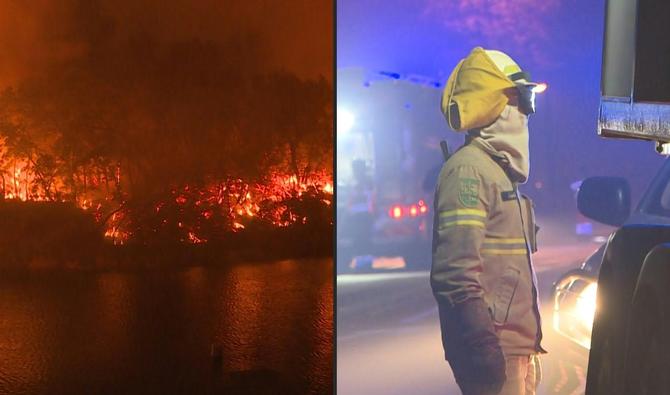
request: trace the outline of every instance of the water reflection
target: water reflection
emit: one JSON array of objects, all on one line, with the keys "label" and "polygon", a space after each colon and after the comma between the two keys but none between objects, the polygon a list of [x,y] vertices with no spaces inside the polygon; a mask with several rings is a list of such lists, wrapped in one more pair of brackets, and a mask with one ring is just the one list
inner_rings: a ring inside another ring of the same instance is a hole
[{"label": "water reflection", "polygon": [[[260,264],[242,264],[224,268],[195,267],[182,270],[92,274],[74,274],[27,280],[0,280],[0,393],[194,393],[223,392],[245,388],[256,393],[273,393],[278,388],[293,390],[297,393],[330,393],[332,385],[332,263],[328,260],[311,261],[286,261]],[[221,365],[214,364],[209,356],[212,343],[222,346]]]},{"label": "water reflection", "polygon": [[44,322],[39,307],[22,298],[13,292],[12,287],[1,287],[0,292],[0,392],[10,393],[6,389],[11,388],[19,392],[29,392],[38,386],[45,374],[46,368],[46,357],[42,351],[42,341],[45,337]]},{"label": "water reflection", "polygon": [[220,324],[217,329],[215,340],[224,346],[224,352],[223,361],[227,369],[233,371],[245,371],[253,368],[259,352],[259,340],[261,335],[259,325],[261,321],[261,306],[262,290],[269,287],[262,281],[265,277],[257,267],[251,266],[242,266],[233,268],[226,279],[231,285],[225,288],[219,301],[220,305],[219,316]]},{"label": "water reflection", "polygon": [[[284,378],[294,376],[297,371],[300,375],[299,392],[323,393],[329,386],[332,374],[332,354],[333,340],[332,319],[333,315],[332,302],[332,266],[316,261],[301,262],[291,261],[282,261],[267,265],[246,266],[233,268],[228,276],[231,286],[221,296],[221,319],[216,336],[224,346],[224,364],[226,369],[233,372],[252,371],[262,372],[268,380],[279,380],[273,376]],[[311,318],[305,321],[305,315]]]},{"label": "water reflection", "polygon": [[132,276],[115,273],[100,274],[96,279],[97,297],[92,300],[93,313],[91,325],[95,325],[97,329],[93,334],[93,339],[86,339],[99,345],[96,349],[99,358],[104,358],[109,362],[120,359],[123,354],[128,351],[123,349],[130,344],[130,327],[132,318],[133,308],[136,304],[134,282]]},{"label": "water reflection", "polygon": [[314,347],[310,355],[309,365],[313,367],[314,375],[310,383],[310,390],[318,392],[320,383],[328,381],[332,375],[333,369],[332,349],[334,342],[333,317],[334,317],[333,302],[333,282],[329,281],[322,284],[318,291],[313,308],[317,319],[314,323],[314,332],[312,337],[315,341]]}]

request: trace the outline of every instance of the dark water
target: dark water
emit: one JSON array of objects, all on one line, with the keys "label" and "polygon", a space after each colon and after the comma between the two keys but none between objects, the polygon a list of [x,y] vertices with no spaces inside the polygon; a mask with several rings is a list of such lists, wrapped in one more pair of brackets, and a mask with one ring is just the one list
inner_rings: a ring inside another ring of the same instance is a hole
[{"label": "dark water", "polygon": [[[0,394],[64,394],[91,393],[194,394],[206,393],[245,394],[332,394],[332,304],[333,284],[331,259],[234,265],[228,268],[210,268],[196,267],[180,270],[87,274],[77,273],[32,276],[28,279],[15,280],[0,279]],[[218,362],[210,355],[212,344],[218,345],[222,358]]]}]

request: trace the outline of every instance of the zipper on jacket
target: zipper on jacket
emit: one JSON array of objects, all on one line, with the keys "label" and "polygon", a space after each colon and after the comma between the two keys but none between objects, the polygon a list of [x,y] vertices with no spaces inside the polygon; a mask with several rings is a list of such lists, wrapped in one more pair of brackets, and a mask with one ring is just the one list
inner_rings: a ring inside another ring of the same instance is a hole
[{"label": "zipper on jacket", "polygon": [[526,253],[528,265],[531,277],[533,302],[533,308],[536,320],[537,329],[536,336],[536,343],[535,345],[536,351],[546,353],[546,350],[543,349],[540,344],[543,336],[542,334],[541,319],[539,310],[538,293],[536,287],[536,279],[532,264],[530,253],[530,246],[528,242],[528,236],[526,233],[526,226],[523,215],[523,208],[522,208],[518,190],[518,187],[515,183],[513,186],[515,193],[521,221],[524,238],[526,246]]}]

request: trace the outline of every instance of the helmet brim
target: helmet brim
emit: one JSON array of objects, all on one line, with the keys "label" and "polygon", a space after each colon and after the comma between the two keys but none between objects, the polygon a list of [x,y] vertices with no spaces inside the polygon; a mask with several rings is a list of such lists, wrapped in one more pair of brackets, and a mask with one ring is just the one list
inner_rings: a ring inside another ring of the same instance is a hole
[{"label": "helmet brim", "polygon": [[523,80],[516,80],[518,81],[514,81],[515,85],[524,87],[530,89],[534,92],[536,93],[540,93],[544,92],[547,88],[547,83],[530,82]]}]

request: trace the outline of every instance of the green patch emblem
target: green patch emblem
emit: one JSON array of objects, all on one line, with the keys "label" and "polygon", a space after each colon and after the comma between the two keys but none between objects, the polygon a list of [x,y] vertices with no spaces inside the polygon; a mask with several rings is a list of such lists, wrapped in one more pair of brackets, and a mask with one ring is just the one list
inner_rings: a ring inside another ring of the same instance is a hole
[{"label": "green patch emblem", "polygon": [[479,180],[470,178],[460,178],[459,200],[463,206],[468,207],[476,207],[479,201],[478,194],[479,196]]}]

